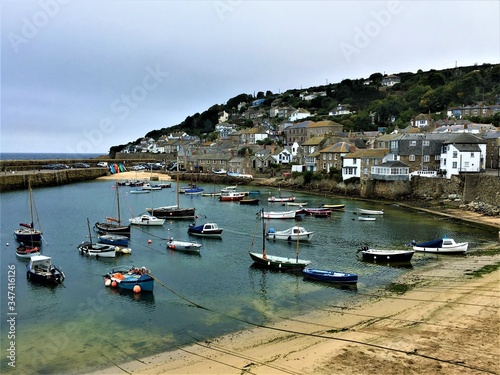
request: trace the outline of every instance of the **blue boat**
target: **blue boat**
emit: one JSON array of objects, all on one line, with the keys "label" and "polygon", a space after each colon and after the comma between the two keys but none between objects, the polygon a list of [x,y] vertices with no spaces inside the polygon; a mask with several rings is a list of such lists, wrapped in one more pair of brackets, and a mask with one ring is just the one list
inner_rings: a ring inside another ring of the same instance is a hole
[{"label": "blue boat", "polygon": [[142,291],[147,292],[152,292],[154,285],[154,279],[148,269],[144,267],[139,268],[131,266],[119,266],[107,270],[107,272],[104,276],[106,286],[114,287],[139,293]]},{"label": "blue boat", "polygon": [[356,274],[334,271],[329,270],[313,269],[303,269],[302,272],[304,277],[308,279],[319,281],[335,283],[357,283],[358,277]]},{"label": "blue boat", "polygon": [[129,238],[127,236],[112,234],[106,234],[98,236],[99,242],[103,244],[106,244],[118,246],[128,246],[129,242]]},{"label": "blue boat", "polygon": [[197,225],[193,223],[189,225],[188,230],[188,234],[199,236],[219,238],[221,238],[222,232],[223,232],[223,228],[217,227],[219,226],[215,223],[206,223],[201,225]]}]

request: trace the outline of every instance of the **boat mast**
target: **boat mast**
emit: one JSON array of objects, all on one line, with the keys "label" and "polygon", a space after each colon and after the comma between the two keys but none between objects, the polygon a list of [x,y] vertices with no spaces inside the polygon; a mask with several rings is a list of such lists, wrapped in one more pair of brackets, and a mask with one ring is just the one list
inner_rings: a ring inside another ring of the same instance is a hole
[{"label": "boat mast", "polygon": [[92,237],[90,227],[89,219],[87,217],[87,227],[88,225],[89,238],[91,246],[93,245],[92,241]]},{"label": "boat mast", "polygon": [[31,222],[30,220],[30,225],[33,230],[34,227],[34,223],[33,206],[33,196],[30,179],[29,181],[29,190],[30,208],[30,216]]},{"label": "boat mast", "polygon": [[120,208],[120,204],[118,188],[118,184],[116,181],[115,185],[116,191],[117,202],[118,214],[118,225],[121,225],[121,219]]},{"label": "boat mast", "polygon": [[262,235],[263,241],[263,259],[265,259],[267,258],[265,242],[266,232],[266,225],[264,215],[264,208],[262,208],[261,215],[261,219],[263,223],[263,237]]}]

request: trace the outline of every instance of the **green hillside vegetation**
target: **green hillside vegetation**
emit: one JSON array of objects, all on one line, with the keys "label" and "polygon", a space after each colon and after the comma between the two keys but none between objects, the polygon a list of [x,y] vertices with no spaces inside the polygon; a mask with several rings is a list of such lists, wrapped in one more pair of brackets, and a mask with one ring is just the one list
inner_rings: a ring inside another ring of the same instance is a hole
[{"label": "green hillside vegetation", "polygon": [[[314,114],[309,120],[317,121],[324,120],[331,120],[344,125],[344,131],[365,131],[376,130],[381,127],[386,128],[386,132],[391,132],[395,127],[404,128],[408,126],[412,118],[421,113],[430,114],[434,120],[444,119],[448,108],[480,104],[487,105],[498,104],[500,100],[500,64],[484,64],[480,66],[459,67],[441,70],[419,71],[415,73],[407,72],[396,74],[402,82],[391,87],[380,85],[384,76],[380,73],[375,73],[366,79],[345,79],[339,83],[301,89],[289,90],[281,94],[275,94],[270,91],[257,93],[257,95],[241,94],[227,100],[226,104],[216,104],[205,111],[189,116],[180,124],[148,132],[144,137],[157,139],[161,136],[177,132],[182,132],[199,137],[204,140],[213,140],[218,137],[214,131],[220,114],[223,110],[232,115],[228,123],[246,127],[253,127],[253,121],[239,117],[257,99],[265,99],[257,108],[268,113],[272,106],[302,108]],[[473,122],[500,125],[500,112],[491,117],[471,117],[467,119]],[[329,116],[329,112],[340,104],[350,106],[352,114],[339,116]],[[301,100],[300,94],[304,92],[326,92],[326,96],[319,96],[312,100]],[[271,125],[276,125],[286,119],[273,117],[267,119]],[[120,151],[128,145],[121,145],[110,148],[110,154]],[[248,105],[237,112],[238,105],[243,102]],[[139,144],[139,139],[128,144]]]}]

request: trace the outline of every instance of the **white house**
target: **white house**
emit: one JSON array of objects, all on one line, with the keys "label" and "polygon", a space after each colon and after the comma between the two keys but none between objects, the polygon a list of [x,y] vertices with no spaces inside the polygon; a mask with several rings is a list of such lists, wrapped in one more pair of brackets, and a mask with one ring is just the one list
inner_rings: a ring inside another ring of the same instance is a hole
[{"label": "white house", "polygon": [[292,161],[292,154],[287,149],[283,149],[279,154],[273,156],[278,164],[290,164]]},{"label": "white house", "polygon": [[311,116],[311,113],[308,111],[304,109],[299,108],[292,113],[289,118],[289,121],[295,122],[300,120]]},{"label": "white house", "polygon": [[486,150],[487,142],[469,133],[462,133],[444,142],[441,149],[440,166],[441,170],[447,179],[451,178],[452,175],[458,175],[461,173],[478,173],[485,168]]}]

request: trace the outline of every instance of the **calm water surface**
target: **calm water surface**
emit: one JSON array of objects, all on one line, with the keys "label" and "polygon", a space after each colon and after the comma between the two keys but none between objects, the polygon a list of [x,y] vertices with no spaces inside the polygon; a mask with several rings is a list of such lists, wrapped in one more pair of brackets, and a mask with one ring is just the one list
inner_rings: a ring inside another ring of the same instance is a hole
[{"label": "calm water surface", "polygon": [[[354,299],[388,283],[409,269],[361,262],[355,250],[365,243],[378,248],[401,248],[413,239],[420,241],[430,240],[445,234],[460,241],[469,241],[471,251],[482,242],[496,241],[497,233],[464,225],[404,209],[397,206],[297,194],[297,201],[307,201],[309,207],[317,207],[322,203],[345,203],[345,212],[334,212],[329,219],[305,218],[300,224],[315,233],[311,243],[300,243],[300,258],[312,260],[311,267],[358,273],[359,277],[357,288],[350,290],[303,280],[301,276],[255,269],[247,251],[262,251],[262,226],[256,215],[260,207],[270,210],[288,210],[297,208],[267,204],[269,193],[277,194],[276,190],[261,188],[261,206],[247,206],[200,196],[181,196],[181,207],[196,207],[199,224],[209,220],[224,228],[223,239],[208,239],[187,236],[188,221],[167,221],[163,227],[133,227],[131,238],[132,254],[110,259],[92,259],[79,255],[76,246],[88,236],[87,217],[92,225],[108,216],[116,216],[117,208],[113,181],[95,181],[58,187],[34,189],[34,196],[46,242],[42,245],[42,253],[51,256],[66,274],[65,285],[53,288],[35,285],[26,280],[25,261],[16,258],[14,232],[19,223],[28,220],[29,208],[27,191],[1,193],[1,272],[2,278],[1,371],[30,374],[82,373],[175,348],[182,345],[251,327],[238,319],[259,324],[308,312]],[[108,267],[122,264],[148,267],[157,280],[153,294],[121,294],[116,290],[105,287],[102,276]],[[125,220],[145,212],[146,207],[176,204],[175,182],[171,188],[146,194],[128,194],[129,188],[120,188],[122,216]],[[7,270],[9,265],[16,268],[15,299],[16,318],[15,333],[16,369],[11,369],[7,355],[9,346],[7,316]],[[180,240],[190,240],[202,242],[201,255],[192,255],[166,250],[164,240],[168,235]],[[295,257],[296,244],[267,241],[268,254]],[[373,222],[357,221],[357,208],[384,209],[386,213]],[[414,269],[436,260],[434,256],[416,254],[411,262]],[[294,220],[268,220],[266,225],[282,231],[294,225]],[[206,185],[206,191],[213,191],[213,186]]]}]

